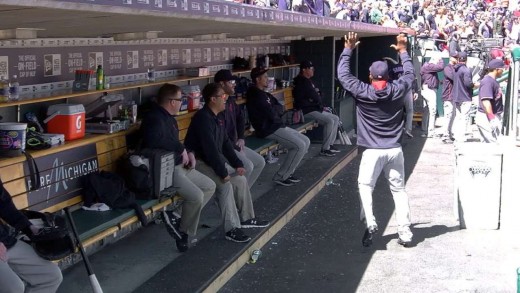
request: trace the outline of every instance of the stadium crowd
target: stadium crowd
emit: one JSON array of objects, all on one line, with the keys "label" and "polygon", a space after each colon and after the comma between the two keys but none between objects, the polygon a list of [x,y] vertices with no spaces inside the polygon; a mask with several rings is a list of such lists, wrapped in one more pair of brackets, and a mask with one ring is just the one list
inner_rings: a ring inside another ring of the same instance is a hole
[{"label": "stadium crowd", "polygon": [[230,0],[235,2],[295,11],[333,17],[341,19],[382,25],[388,27],[409,27],[413,29],[420,35],[436,39],[467,38],[505,38],[511,42],[517,43],[519,39],[520,27],[520,12],[518,8],[518,3],[511,3],[507,0],[384,0],[378,1],[372,0]]}]

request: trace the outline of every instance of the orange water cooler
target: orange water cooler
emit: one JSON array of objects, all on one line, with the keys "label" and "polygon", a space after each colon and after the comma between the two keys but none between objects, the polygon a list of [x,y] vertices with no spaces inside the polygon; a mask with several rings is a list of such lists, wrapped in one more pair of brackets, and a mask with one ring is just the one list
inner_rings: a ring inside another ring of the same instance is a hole
[{"label": "orange water cooler", "polygon": [[57,133],[64,134],[66,141],[82,138],[85,136],[85,107],[81,104],[57,104],[49,107],[47,113],[48,118],[44,121],[47,125],[47,133]]}]

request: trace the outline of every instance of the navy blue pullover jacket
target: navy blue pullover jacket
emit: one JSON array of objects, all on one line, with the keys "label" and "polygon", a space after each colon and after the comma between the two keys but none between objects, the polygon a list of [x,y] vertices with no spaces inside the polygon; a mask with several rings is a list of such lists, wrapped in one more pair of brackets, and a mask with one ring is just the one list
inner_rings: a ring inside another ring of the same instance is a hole
[{"label": "navy blue pullover jacket", "polygon": [[323,106],[321,95],[317,91],[311,79],[305,77],[301,75],[301,74],[294,78],[293,83],[294,87],[293,89],[294,107],[297,109],[301,109],[304,114],[316,111],[322,112]]},{"label": "navy blue pullover jacket", "polygon": [[232,143],[236,143],[238,139],[244,139],[245,123],[245,119],[241,108],[236,102],[236,96],[230,96],[227,101],[226,106],[226,110],[218,115],[224,115],[225,123],[227,134]]},{"label": "navy blue pullover jacket", "polygon": [[464,102],[468,102],[472,100],[472,90],[473,86],[471,73],[464,63],[460,63],[455,65],[454,64],[454,69],[453,88],[452,93],[453,101],[458,104]]},{"label": "navy blue pullover jacket", "polygon": [[399,147],[404,121],[403,117],[405,97],[409,91],[414,80],[414,74],[412,62],[407,52],[400,54],[404,72],[400,78],[396,81],[388,82],[385,88],[377,90],[371,85],[358,80],[351,72],[350,67],[350,61],[352,50],[345,48],[339,59],[338,70],[338,78],[345,90],[350,91],[356,102],[358,145],[369,148],[378,149],[383,149]]},{"label": "navy blue pullover jacket", "polygon": [[226,161],[234,168],[243,167],[243,164],[234,151],[233,146],[226,133],[225,122],[222,115],[215,115],[206,104],[202,109],[196,112],[191,121],[185,140],[185,145],[187,149],[194,152],[196,156],[212,168],[219,177],[224,178],[229,175],[225,166]]},{"label": "navy blue pullover jacket", "polygon": [[156,104],[154,104],[151,110],[145,115],[140,128],[143,139],[143,147],[148,148],[156,148],[175,152],[175,164],[177,165],[182,163],[182,154],[185,148],[179,139],[179,133],[177,120],[162,107]]},{"label": "navy blue pullover jacket", "polygon": [[429,89],[433,89],[434,90],[438,89],[439,83],[438,72],[443,71],[444,67],[444,63],[442,59],[435,64],[427,62],[421,67],[420,72],[423,86],[425,84],[427,85]]},{"label": "navy blue pullover jacket", "polygon": [[443,84],[442,97],[443,101],[452,101],[453,99],[453,84],[454,72],[454,68],[452,64],[448,64],[444,69],[444,75]]},{"label": "navy blue pullover jacket", "polygon": [[255,131],[255,135],[259,137],[265,137],[273,133],[284,125],[281,115],[283,114],[283,107],[273,95],[261,90],[255,86],[251,86],[248,90],[246,95],[247,97],[247,103],[246,103],[250,121]]},{"label": "navy blue pullover jacket", "polygon": [[[4,187],[2,182],[0,180],[0,219],[4,221],[11,226],[18,230],[22,230],[29,227],[31,224],[30,222],[15,206],[10,195]],[[10,228],[0,222],[0,241],[8,248],[14,246],[17,241]]]}]

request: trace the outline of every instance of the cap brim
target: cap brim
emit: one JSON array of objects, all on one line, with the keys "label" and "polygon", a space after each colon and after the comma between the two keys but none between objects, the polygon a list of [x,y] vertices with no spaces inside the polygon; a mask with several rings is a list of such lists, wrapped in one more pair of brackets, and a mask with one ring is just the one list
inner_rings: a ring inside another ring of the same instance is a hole
[{"label": "cap brim", "polygon": [[266,73],[269,69],[263,69],[263,70],[256,72],[255,72],[254,76],[252,73],[251,76],[253,79]]}]

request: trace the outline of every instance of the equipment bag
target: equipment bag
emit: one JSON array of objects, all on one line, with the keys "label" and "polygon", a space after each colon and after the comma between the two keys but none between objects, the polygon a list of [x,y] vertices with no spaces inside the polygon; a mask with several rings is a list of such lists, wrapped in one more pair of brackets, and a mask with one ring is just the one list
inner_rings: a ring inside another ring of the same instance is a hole
[{"label": "equipment bag", "polygon": [[35,226],[42,228],[37,235],[25,235],[29,238],[21,238],[31,245],[39,256],[48,260],[58,260],[72,253],[74,253],[75,249],[74,243],[70,235],[69,228],[66,220],[62,215],[51,213],[45,213],[27,210],[20,210]]},{"label": "equipment bag", "polygon": [[86,206],[90,206],[95,203],[101,202],[106,204],[113,209],[118,209],[131,208],[135,210],[136,214],[143,226],[147,226],[147,219],[140,205],[135,202],[135,194],[126,188],[123,178],[114,173],[103,171],[93,173],[89,174],[84,177],[84,203]]}]

